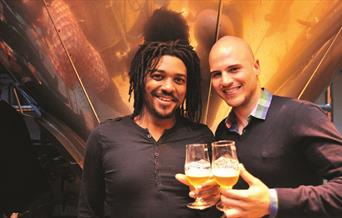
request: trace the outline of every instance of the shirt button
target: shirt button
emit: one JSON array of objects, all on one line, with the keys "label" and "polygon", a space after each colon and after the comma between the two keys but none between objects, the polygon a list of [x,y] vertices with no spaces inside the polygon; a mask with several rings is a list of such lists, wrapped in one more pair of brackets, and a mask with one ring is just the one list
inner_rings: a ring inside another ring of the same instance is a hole
[{"label": "shirt button", "polygon": [[147,134],[147,136],[149,139],[153,137],[149,134]]}]

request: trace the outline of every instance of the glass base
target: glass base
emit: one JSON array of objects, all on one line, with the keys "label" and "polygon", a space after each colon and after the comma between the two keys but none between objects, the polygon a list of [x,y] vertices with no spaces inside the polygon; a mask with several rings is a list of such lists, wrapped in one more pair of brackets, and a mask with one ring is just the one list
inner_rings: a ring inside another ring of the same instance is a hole
[{"label": "glass base", "polygon": [[213,204],[210,204],[202,200],[197,198],[196,201],[191,203],[187,204],[187,207],[192,209],[203,210],[213,206]]}]

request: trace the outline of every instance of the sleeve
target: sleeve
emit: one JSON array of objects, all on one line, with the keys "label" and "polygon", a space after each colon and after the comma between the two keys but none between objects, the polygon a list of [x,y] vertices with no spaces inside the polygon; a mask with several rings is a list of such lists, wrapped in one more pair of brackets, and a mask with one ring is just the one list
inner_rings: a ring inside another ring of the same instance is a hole
[{"label": "sleeve", "polygon": [[86,151],[83,170],[78,207],[78,218],[96,218],[104,216],[104,178],[102,160],[102,151],[101,144],[99,140],[99,134],[97,128],[89,137],[87,141],[86,147]]},{"label": "sleeve", "polygon": [[294,122],[292,126],[292,130],[296,141],[300,144],[298,152],[303,152],[303,156],[312,168],[323,181],[324,178],[324,183],[316,186],[303,185],[295,188],[277,188],[278,200],[279,205],[278,212],[279,216],[290,215],[298,217],[342,217],[342,138],[339,132],[320,108],[314,105],[302,104],[295,114]]}]

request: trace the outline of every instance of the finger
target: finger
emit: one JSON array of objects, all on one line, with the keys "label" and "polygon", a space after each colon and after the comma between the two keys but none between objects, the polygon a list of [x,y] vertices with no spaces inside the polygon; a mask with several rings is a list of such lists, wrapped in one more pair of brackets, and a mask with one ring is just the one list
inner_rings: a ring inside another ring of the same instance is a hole
[{"label": "finger", "polygon": [[196,196],[204,199],[209,199],[213,198],[218,199],[220,196],[220,192],[218,188],[214,189],[212,189],[201,191],[195,190],[197,191]]},{"label": "finger", "polygon": [[194,191],[190,191],[189,193],[189,197],[194,198],[196,198],[197,197]]},{"label": "finger", "polygon": [[191,191],[189,193],[189,197],[194,198],[198,197],[196,195],[195,188],[187,181],[186,176],[187,175],[181,174],[176,174],[175,177],[179,182],[185,185],[189,186],[189,187]]},{"label": "finger", "polygon": [[242,216],[243,212],[241,209],[237,208],[225,208],[224,211],[225,216],[229,218],[237,218],[244,217]]},{"label": "finger", "polygon": [[227,198],[230,198],[238,200],[244,200],[244,201],[248,200],[249,194],[249,190],[239,190],[227,188],[220,188],[220,190],[221,194]]},{"label": "finger", "polygon": [[190,183],[187,181],[186,176],[187,175],[181,174],[176,174],[175,177],[178,181],[185,185],[190,186]]},{"label": "finger", "polygon": [[227,208],[240,208],[242,210],[246,209],[248,207],[248,203],[246,201],[230,198],[224,197],[226,196],[221,195],[221,201],[224,207]]},{"label": "finger", "polygon": [[240,164],[240,175],[243,180],[247,182],[250,187],[252,185],[258,183],[261,181],[259,179],[255,177],[247,171],[243,165],[244,164]]},{"label": "finger", "polygon": [[199,194],[203,194],[208,193],[206,194],[214,193],[218,193],[218,194],[220,193],[220,189],[219,186],[210,186],[212,187],[200,188],[196,188],[195,192]]},{"label": "finger", "polygon": [[214,178],[210,179],[209,179],[205,182],[201,184],[197,187],[197,189],[202,190],[206,190],[210,189],[215,188],[215,189],[219,187],[216,182]]}]

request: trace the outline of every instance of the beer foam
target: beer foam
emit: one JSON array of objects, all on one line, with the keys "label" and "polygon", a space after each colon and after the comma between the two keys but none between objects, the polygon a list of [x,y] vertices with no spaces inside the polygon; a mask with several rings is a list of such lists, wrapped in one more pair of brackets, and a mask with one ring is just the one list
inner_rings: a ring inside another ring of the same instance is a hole
[{"label": "beer foam", "polygon": [[209,169],[201,169],[195,168],[191,168],[187,170],[186,170],[185,174],[188,176],[195,177],[202,177],[211,176],[211,170]]}]

